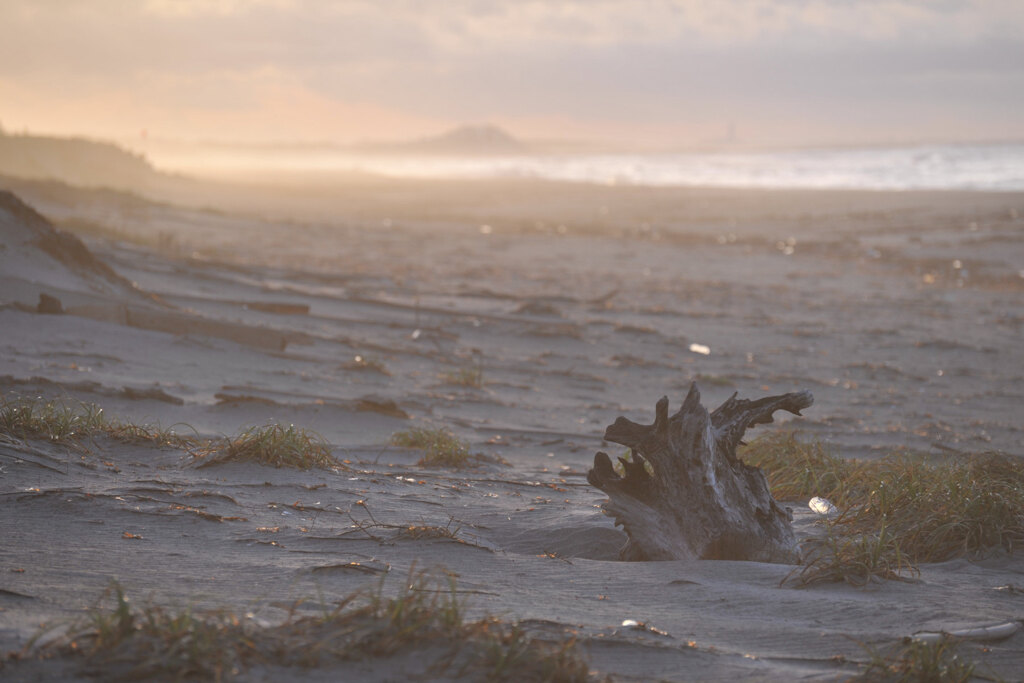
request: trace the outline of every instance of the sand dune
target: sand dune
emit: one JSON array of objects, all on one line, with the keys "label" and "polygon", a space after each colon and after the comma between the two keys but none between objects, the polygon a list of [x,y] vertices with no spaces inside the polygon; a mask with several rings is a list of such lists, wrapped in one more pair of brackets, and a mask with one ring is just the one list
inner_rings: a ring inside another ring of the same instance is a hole
[{"label": "sand dune", "polygon": [[[1024,565],[1017,555],[923,566],[919,582],[801,589],[779,584],[791,567],[739,562],[616,562],[623,536],[597,508],[603,498],[583,478],[607,424],[620,415],[647,420],[655,399],[667,393],[675,403],[694,379],[712,406],[738,390],[745,398],[810,388],[816,401],[803,418],[779,425],[834,444],[844,456],[873,457],[899,447],[952,456],[991,449],[1021,456],[1024,198],[1014,194],[773,193],[597,187],[526,183],[373,183],[338,189],[247,190],[222,187],[182,204],[22,181],[7,182],[19,195],[0,194],[0,388],[6,396],[68,396],[101,404],[108,413],[139,422],[183,423],[210,437],[273,421],[317,430],[351,469],[296,471],[230,463],[201,469],[188,452],[97,440],[83,453],[38,441],[0,440],[0,651],[21,647],[41,622],[80,614],[115,577],[135,594],[165,604],[252,609],[273,622],[296,597],[341,596],[386,577],[391,591],[414,565],[453,570],[474,614],[497,613],[549,638],[577,633],[594,671],[623,680],[843,680],[868,656],[858,643],[885,645],[917,631],[947,630],[1020,619],[1019,594],[997,588],[1019,584]],[[417,467],[418,452],[387,445],[392,432],[426,424],[448,427],[493,459],[468,472]],[[965,647],[972,658],[1008,678],[1020,675],[1020,634],[998,644]],[[21,681],[58,671],[59,662],[10,661],[2,676]],[[455,524],[456,539],[402,538],[393,526]],[[401,675],[401,662],[382,662],[359,673],[368,680]],[[799,535],[813,534],[814,514],[792,500]],[[36,313],[41,292],[60,299],[66,315]],[[53,224],[82,231],[84,242],[55,231]],[[254,670],[247,678],[308,675]],[[457,381],[463,370],[477,371],[479,382]],[[654,628],[622,626],[628,618]]]}]

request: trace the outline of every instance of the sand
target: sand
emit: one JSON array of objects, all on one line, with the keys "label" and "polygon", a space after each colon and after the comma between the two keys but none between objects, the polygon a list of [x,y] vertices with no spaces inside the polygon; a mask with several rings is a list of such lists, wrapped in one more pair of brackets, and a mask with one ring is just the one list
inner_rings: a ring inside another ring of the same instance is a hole
[{"label": "sand", "polygon": [[[96,439],[83,452],[36,441],[0,439],[0,652],[20,648],[41,624],[81,615],[115,578],[141,601],[253,611],[273,623],[296,598],[331,600],[385,579],[386,590],[397,589],[412,566],[453,571],[474,615],[494,614],[550,637],[576,632],[595,672],[622,680],[844,680],[868,657],[861,643],[883,647],[920,630],[949,630],[1022,618],[1024,597],[999,587],[1022,584],[1020,555],[924,565],[919,582],[801,588],[780,584],[792,566],[716,561],[633,563],[615,561],[624,537],[598,509],[603,498],[584,478],[606,426],[620,415],[647,422],[662,394],[677,405],[692,380],[712,408],[736,391],[748,398],[809,388],[816,402],[803,416],[752,430],[795,429],[849,457],[877,457],[900,448],[950,456],[993,450],[1023,456],[1024,196],[1019,194],[807,192],[630,188],[530,182],[416,182],[321,178],[294,185],[176,184],[144,196],[5,178],[0,183],[56,225],[77,232],[108,273],[42,252],[32,241],[34,216],[0,203],[0,390],[6,396],[74,397],[136,422],[185,425],[208,437],[274,421],[317,430],[352,469],[299,471],[233,464],[197,469],[190,453]],[[464,471],[417,467],[418,452],[387,445],[391,433],[416,426],[448,426],[479,452],[507,460]],[[963,646],[981,668],[1014,680],[1024,666],[1023,634],[997,644]],[[353,528],[368,511],[383,524],[457,525],[460,541],[401,538],[385,527],[374,538]],[[344,671],[367,680],[403,677],[417,665],[395,660]],[[60,662],[7,662],[1,675],[14,681],[55,674]],[[306,679],[309,672],[252,670],[242,680]],[[811,534],[816,520],[803,501],[787,501],[797,509],[797,534]],[[446,372],[480,368],[482,387],[449,383]],[[40,292],[60,298],[66,315],[36,314]],[[658,630],[622,627],[629,618]]]}]

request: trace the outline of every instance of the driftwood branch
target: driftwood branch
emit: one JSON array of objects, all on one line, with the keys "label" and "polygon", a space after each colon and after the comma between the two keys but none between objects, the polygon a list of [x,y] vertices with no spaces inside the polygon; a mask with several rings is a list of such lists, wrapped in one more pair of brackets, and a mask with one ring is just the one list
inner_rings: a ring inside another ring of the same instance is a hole
[{"label": "driftwood branch", "polygon": [[667,396],[657,401],[654,424],[642,425],[620,416],[607,430],[603,439],[629,447],[632,457],[619,457],[624,474],[617,473],[608,454],[598,451],[587,477],[589,483],[610,496],[603,508],[625,531],[629,539],[619,554],[623,560],[669,560],[693,558],[747,560],[788,563],[798,561],[797,547],[791,524],[791,513],[777,505],[759,468],[742,463],[735,451],[748,427],[773,422],[773,413],[782,409],[797,415],[814,401],[807,390],[754,400],[737,399],[735,394],[710,414],[701,403],[699,391],[694,383],[678,412],[670,416]]}]

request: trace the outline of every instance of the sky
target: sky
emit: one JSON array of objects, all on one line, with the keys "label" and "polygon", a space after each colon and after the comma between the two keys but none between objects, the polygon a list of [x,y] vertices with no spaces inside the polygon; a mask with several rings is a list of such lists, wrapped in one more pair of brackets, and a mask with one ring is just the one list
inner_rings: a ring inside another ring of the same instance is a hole
[{"label": "sky", "polygon": [[79,135],[125,141],[139,138],[244,142],[334,142],[416,139],[464,124],[494,124],[524,139],[575,140],[668,149],[723,144],[770,146],[1024,140],[1024,1],[1015,0],[552,0],[548,2],[480,0],[340,0],[3,0],[0,4],[0,125],[8,132]]}]

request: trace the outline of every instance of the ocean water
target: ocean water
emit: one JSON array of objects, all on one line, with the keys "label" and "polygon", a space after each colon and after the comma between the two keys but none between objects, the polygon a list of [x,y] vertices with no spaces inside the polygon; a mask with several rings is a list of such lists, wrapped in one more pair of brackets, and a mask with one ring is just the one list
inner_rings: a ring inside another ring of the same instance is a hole
[{"label": "ocean water", "polygon": [[1024,191],[1024,143],[996,145],[948,145],[877,148],[824,149],[772,152],[732,153],[552,155],[463,158],[449,157],[420,158],[370,157],[324,160],[336,168],[400,177],[431,178],[529,178],[626,185],[830,189],[913,190],[922,189],[951,190]]},{"label": "ocean water", "polygon": [[976,145],[945,145],[824,149],[739,153],[605,154],[525,154],[505,156],[403,156],[395,154],[355,154],[339,148],[310,148],[302,150],[232,150],[185,157],[148,152],[161,167],[188,172],[227,174],[250,171],[276,173],[313,173],[352,172],[407,178],[488,179],[544,179],[613,185],[815,189],[1024,191],[1024,143]]}]

